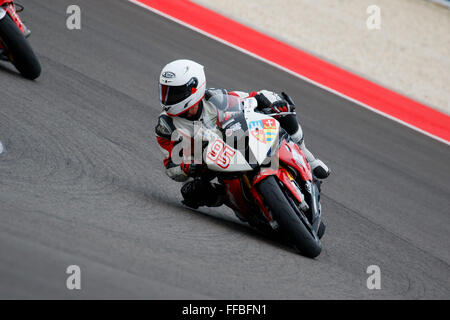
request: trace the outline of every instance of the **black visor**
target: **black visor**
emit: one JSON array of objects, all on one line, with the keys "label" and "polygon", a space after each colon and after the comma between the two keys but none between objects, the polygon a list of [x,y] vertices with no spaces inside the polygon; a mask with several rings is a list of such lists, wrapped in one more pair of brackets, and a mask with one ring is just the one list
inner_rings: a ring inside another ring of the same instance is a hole
[{"label": "black visor", "polygon": [[190,96],[194,93],[193,89],[197,88],[198,82],[197,78],[191,78],[187,84],[179,86],[168,86],[170,85],[159,84],[160,102],[164,105],[172,105],[180,102],[184,100]]}]

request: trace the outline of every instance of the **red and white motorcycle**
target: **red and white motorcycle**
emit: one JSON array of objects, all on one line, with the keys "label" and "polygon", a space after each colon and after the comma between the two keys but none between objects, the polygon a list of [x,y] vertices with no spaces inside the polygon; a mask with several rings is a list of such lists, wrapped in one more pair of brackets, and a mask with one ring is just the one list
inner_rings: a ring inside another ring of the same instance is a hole
[{"label": "red and white motorcycle", "polygon": [[219,111],[217,124],[213,127],[201,129],[201,139],[208,142],[202,155],[204,162],[209,170],[214,172],[219,182],[225,186],[228,199],[227,203],[241,219],[258,228],[278,232],[287,238],[301,254],[310,257],[317,257],[322,249],[320,238],[324,235],[325,227],[321,219],[320,188],[321,182],[315,179],[305,156],[299,146],[293,142],[274,117],[254,111],[257,105],[256,99],[242,99],[228,95],[224,97],[213,97],[212,100],[227,101],[226,105]]},{"label": "red and white motorcycle", "polygon": [[30,35],[30,31],[26,28],[18,14],[24,9],[20,5],[16,4],[11,0],[0,0],[0,59],[2,60],[11,62],[24,77],[34,80],[34,79],[38,78],[41,72],[41,66],[33,50],[29,44],[26,38]]}]

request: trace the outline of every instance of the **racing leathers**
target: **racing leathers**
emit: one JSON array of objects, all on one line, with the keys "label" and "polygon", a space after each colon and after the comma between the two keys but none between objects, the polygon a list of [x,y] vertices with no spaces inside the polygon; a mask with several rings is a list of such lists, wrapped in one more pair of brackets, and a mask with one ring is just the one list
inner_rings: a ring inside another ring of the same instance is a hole
[{"label": "racing leathers", "polygon": [[236,96],[243,99],[255,98],[258,104],[256,111],[268,114],[280,114],[273,117],[279,121],[280,125],[290,136],[293,141],[298,144],[304,153],[315,176],[320,179],[325,179],[330,172],[327,166],[313,155],[305,146],[302,128],[298,122],[295,113],[295,107],[291,99],[283,93],[283,98],[273,92],[265,90],[248,93],[238,91],[228,92],[224,89],[208,89],[199,104],[199,110],[195,118],[175,117],[169,117],[165,111],[161,113],[155,130],[157,141],[164,156],[163,160],[167,175],[172,179],[179,182],[186,182],[181,189],[185,204],[194,208],[204,205],[209,206],[221,206],[225,201],[224,189],[222,185],[208,182],[214,177],[202,166],[192,162],[186,163],[181,160],[183,156],[176,146],[185,138],[193,140],[195,133],[195,123],[199,121],[208,127],[213,127],[217,122],[218,112],[221,108],[214,96]]}]

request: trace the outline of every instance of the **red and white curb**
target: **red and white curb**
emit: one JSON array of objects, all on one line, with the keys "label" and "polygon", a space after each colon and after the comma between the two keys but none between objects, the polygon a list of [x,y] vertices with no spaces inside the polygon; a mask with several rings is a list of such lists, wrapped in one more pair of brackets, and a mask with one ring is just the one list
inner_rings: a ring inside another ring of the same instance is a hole
[{"label": "red and white curb", "polygon": [[188,0],[127,0],[133,3],[226,45],[306,81],[345,99],[450,146],[450,116],[429,107],[402,95],[315,57],[305,52],[248,27]]}]

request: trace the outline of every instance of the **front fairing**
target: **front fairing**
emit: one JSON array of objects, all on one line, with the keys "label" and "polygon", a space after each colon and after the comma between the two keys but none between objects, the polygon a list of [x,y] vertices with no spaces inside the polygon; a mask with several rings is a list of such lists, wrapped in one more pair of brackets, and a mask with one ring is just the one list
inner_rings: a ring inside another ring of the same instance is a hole
[{"label": "front fairing", "polygon": [[312,172],[310,166],[305,156],[301,150],[298,145],[293,142],[287,142],[285,139],[281,144],[278,154],[280,161],[293,168],[297,172],[301,175],[303,181],[313,181]]},{"label": "front fairing", "polygon": [[246,171],[253,170],[255,167],[269,163],[269,159],[272,155],[272,149],[278,138],[278,134],[280,127],[279,122],[269,116],[254,111],[257,105],[253,98],[243,99],[235,96],[225,95],[216,95],[207,101],[217,103],[217,115],[216,128],[220,133],[217,138],[210,142],[206,156],[206,163],[211,170],[220,171]]}]

